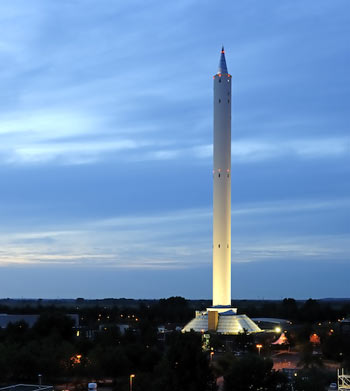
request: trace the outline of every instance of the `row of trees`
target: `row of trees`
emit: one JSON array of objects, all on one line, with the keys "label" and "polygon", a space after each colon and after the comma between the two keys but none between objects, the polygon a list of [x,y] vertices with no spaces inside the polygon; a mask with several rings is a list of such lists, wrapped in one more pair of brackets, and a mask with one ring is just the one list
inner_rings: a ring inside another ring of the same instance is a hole
[{"label": "row of trees", "polygon": [[[180,391],[215,390],[215,377],[223,376],[226,391],[259,389],[267,391],[288,389],[286,377],[272,370],[272,360],[257,356],[254,337],[244,334],[234,337],[235,350],[247,350],[247,354],[239,358],[232,355],[216,356],[215,363],[211,362],[209,354],[202,351],[202,342],[201,335],[192,333],[184,334],[173,332],[163,341],[158,340],[157,326],[163,323],[171,322],[184,323],[193,316],[189,303],[183,298],[176,297],[161,300],[150,305],[141,304],[138,308],[97,307],[72,309],[42,308],[42,314],[32,329],[22,322],[11,324],[4,330],[0,330],[0,366],[1,382],[36,382],[38,373],[43,374],[45,382],[55,383],[76,378],[88,380],[95,378],[113,377],[118,391],[127,390],[130,373],[136,374],[134,381],[134,391],[151,390]],[[320,335],[322,351],[325,357],[340,360],[348,360],[350,356],[350,340],[335,328],[331,334],[328,328],[315,328],[323,315],[323,305],[311,299],[303,303],[298,303],[291,299],[286,299],[274,307],[277,312],[266,315],[282,317],[281,309],[290,315],[285,317],[293,320],[303,316],[307,309],[316,323],[312,323],[308,320],[302,322],[302,326],[289,331],[287,335],[292,345],[301,348],[307,373],[302,379],[294,379],[296,390],[313,390],[307,386],[307,379],[312,378],[316,363],[312,354],[313,348],[309,341],[310,334],[315,331]],[[83,325],[96,329],[102,326],[92,339],[76,335],[72,319],[63,315],[70,312],[79,312]],[[210,346],[219,350],[223,343],[222,337],[213,335]],[[122,335],[115,323],[129,323],[132,327]]]},{"label": "row of trees", "polygon": [[299,322],[310,322],[310,323],[322,321],[336,321],[336,320],[350,315],[350,302],[338,302],[334,301],[333,303],[320,301],[312,299],[300,302],[292,298],[286,298],[281,301],[268,301],[249,303],[240,303],[239,308],[240,313],[245,313],[251,317],[270,317],[287,319]]},{"label": "row of trees", "polygon": [[[68,313],[79,313],[82,324],[92,326],[96,325],[98,321],[102,322],[107,320],[113,322],[128,319],[132,317],[146,319],[152,322],[159,324],[166,322],[172,322],[185,323],[193,317],[194,307],[194,303],[181,297],[170,297],[170,298],[151,301],[147,302],[134,300],[125,300],[124,306],[115,304],[118,300],[107,301],[110,305],[97,305],[93,306],[81,305],[86,302],[82,299],[76,300],[76,305],[68,307],[66,306],[59,306],[60,302],[58,300],[56,305],[46,306],[42,306],[40,300],[36,306],[13,307],[4,304],[0,305],[0,313],[20,313],[27,314],[51,312],[57,310]],[[337,301],[327,302],[310,299],[305,301],[297,301],[292,298],[286,298],[281,301],[240,301],[232,305],[238,308],[240,313],[244,313],[251,317],[267,317],[282,318],[300,322],[306,322],[333,321],[350,315],[350,302]],[[201,302],[195,301],[195,309],[205,309],[210,303],[205,301]]]}]

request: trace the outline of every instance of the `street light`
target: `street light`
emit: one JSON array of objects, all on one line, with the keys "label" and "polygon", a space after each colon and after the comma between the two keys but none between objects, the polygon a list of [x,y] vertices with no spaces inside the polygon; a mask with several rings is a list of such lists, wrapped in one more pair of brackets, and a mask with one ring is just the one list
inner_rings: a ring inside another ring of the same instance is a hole
[{"label": "street light", "polygon": [[213,360],[214,352],[215,351],[211,351],[210,354],[210,361],[212,361]]},{"label": "street light", "polygon": [[40,387],[42,384],[42,374],[38,374],[38,383]]},{"label": "street light", "polygon": [[260,354],[261,348],[264,346],[261,344],[257,344],[256,347],[258,350],[259,356]]},{"label": "street light", "polygon": [[130,385],[129,390],[132,391],[133,385],[133,378],[135,378],[135,374],[131,374],[129,378],[129,383]]}]

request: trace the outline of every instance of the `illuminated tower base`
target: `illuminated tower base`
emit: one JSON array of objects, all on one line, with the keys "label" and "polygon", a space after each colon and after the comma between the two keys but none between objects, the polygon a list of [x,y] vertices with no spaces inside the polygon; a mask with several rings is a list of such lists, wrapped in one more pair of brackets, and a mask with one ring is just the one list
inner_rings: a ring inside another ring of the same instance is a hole
[{"label": "illuminated tower base", "polygon": [[251,333],[256,333],[262,331],[247,315],[236,315],[236,309],[232,308],[225,308],[227,309],[212,307],[207,309],[207,311],[196,311],[196,317],[189,322],[182,330],[182,332],[189,332],[193,330],[197,332],[215,332],[221,334],[236,335],[244,332]]}]

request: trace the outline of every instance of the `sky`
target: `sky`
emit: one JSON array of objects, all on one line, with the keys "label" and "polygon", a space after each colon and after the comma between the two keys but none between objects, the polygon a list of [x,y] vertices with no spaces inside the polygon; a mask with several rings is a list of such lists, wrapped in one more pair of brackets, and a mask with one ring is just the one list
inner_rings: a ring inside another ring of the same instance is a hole
[{"label": "sky", "polygon": [[0,298],[102,298],[107,297],[158,298],[178,295],[195,299],[211,299],[213,76],[217,70],[221,46],[225,45],[227,63],[232,83],[232,298],[256,299],[349,297],[350,253],[350,109],[350,51],[350,2],[346,0],[253,0],[216,2],[209,0],[146,1],[78,0],[3,0],[0,7]]}]

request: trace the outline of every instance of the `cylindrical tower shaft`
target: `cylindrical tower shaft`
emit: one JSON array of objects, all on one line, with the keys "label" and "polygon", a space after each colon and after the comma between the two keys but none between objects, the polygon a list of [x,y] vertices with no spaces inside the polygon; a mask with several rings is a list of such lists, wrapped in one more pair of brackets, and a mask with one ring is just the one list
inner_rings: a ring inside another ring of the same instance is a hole
[{"label": "cylindrical tower shaft", "polygon": [[231,306],[231,77],[228,73],[225,58],[224,49],[222,49],[218,73],[214,77],[214,126],[213,181],[213,306]]}]

